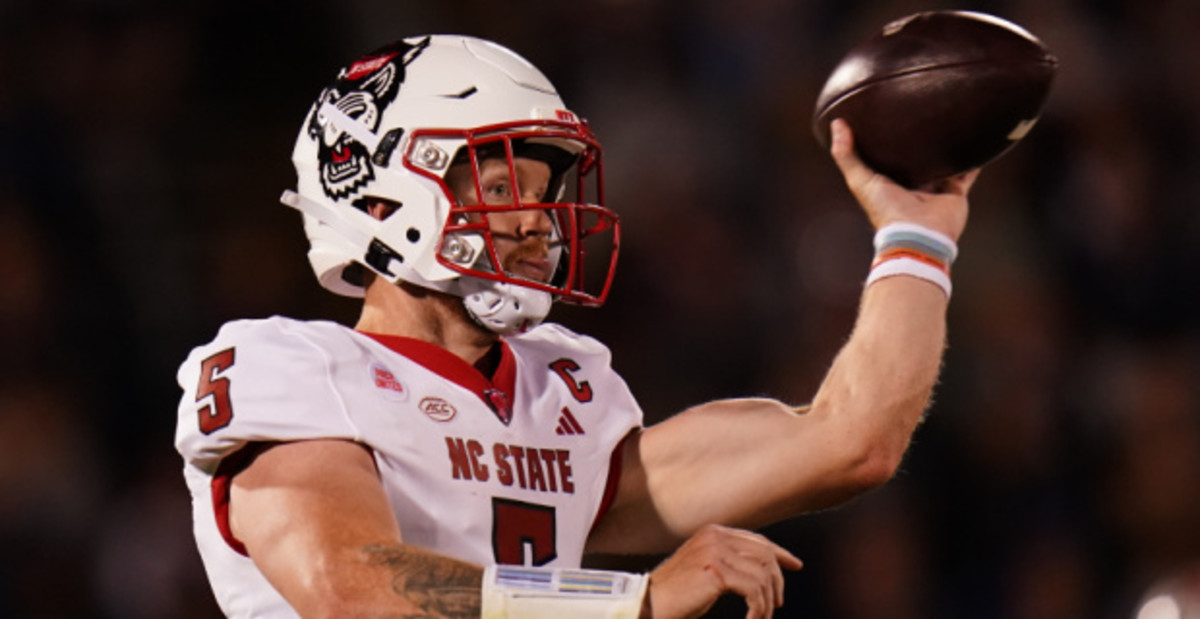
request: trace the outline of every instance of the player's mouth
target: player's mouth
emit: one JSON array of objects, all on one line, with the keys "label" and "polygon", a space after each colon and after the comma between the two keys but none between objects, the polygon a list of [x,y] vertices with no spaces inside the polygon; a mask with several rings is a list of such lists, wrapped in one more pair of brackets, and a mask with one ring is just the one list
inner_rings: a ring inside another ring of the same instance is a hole
[{"label": "player's mouth", "polygon": [[512,262],[508,270],[510,274],[521,278],[543,283],[549,281],[552,271],[552,267],[549,260],[544,257],[531,257],[517,258]]}]

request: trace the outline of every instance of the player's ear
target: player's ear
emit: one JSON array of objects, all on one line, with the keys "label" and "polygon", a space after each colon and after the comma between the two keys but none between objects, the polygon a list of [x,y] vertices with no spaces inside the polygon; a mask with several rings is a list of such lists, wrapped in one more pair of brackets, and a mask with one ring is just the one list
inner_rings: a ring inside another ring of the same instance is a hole
[{"label": "player's ear", "polygon": [[379,198],[369,197],[364,199],[364,203],[361,208],[374,218],[381,221],[386,219],[400,208],[400,204]]}]

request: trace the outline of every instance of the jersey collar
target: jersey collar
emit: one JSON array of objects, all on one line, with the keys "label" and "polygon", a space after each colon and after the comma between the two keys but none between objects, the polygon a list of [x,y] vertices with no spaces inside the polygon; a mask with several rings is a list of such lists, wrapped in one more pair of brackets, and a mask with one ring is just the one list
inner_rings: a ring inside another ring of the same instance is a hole
[{"label": "jersey collar", "polygon": [[421,340],[400,336],[359,331],[363,334],[382,344],[391,350],[417,363],[432,372],[476,394],[506,426],[511,422],[513,396],[516,378],[516,361],[511,349],[502,337],[496,344],[500,350],[500,359],[493,375],[490,379],[469,363],[440,346]]}]

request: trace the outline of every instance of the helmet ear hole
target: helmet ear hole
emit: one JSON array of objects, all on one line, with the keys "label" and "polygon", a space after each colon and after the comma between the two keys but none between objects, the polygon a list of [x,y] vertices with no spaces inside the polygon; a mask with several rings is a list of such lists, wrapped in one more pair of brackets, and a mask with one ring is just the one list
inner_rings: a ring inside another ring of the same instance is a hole
[{"label": "helmet ear hole", "polygon": [[350,285],[362,288],[366,286],[369,282],[366,281],[366,276],[368,273],[362,265],[357,263],[352,263],[345,266],[341,272],[341,278]]},{"label": "helmet ear hole", "polygon": [[373,196],[364,196],[353,201],[353,206],[378,220],[383,221],[389,218],[404,205],[400,202],[379,197]]}]

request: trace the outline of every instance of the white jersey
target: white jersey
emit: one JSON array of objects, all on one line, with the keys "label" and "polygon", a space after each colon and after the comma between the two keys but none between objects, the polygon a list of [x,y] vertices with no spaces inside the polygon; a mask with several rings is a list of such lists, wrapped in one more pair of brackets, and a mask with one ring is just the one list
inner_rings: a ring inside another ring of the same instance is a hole
[{"label": "white jersey", "polygon": [[176,376],[184,392],[179,408],[176,440],[193,500],[195,536],[216,597],[227,616],[290,617],[296,614],[260,573],[228,529],[227,504],[230,474],[258,443],[326,438],[355,441],[370,448],[405,542],[474,563],[578,567],[589,531],[616,485],[610,477],[611,458],[623,438],[642,422],[642,414],[626,385],[611,368],[609,351],[596,341],[550,323],[502,341],[499,366],[491,380],[444,349],[412,339],[364,334],[331,322],[307,322],[277,318],[236,321],[223,325],[214,341],[192,351]]}]

